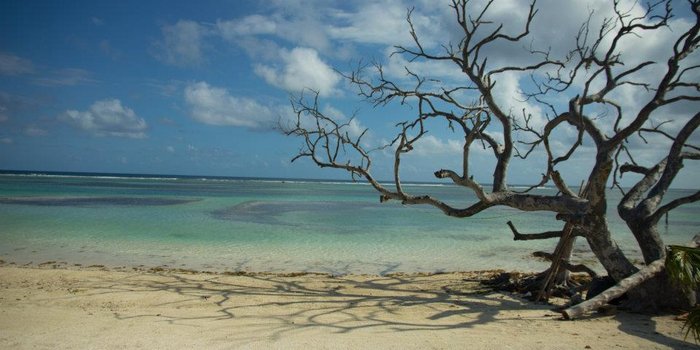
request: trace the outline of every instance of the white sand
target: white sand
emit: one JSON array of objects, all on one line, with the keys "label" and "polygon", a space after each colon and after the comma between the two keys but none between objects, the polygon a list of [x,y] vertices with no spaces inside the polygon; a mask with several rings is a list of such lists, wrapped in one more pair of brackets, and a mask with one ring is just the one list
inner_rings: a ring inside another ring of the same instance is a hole
[{"label": "white sand", "polygon": [[[5,349],[285,349],[643,349],[670,349],[697,348],[690,340],[684,341],[680,323],[671,316],[649,316],[624,313],[604,316],[598,315],[578,321],[562,321],[551,305],[537,305],[507,294],[497,293],[476,293],[477,283],[462,281],[475,275],[454,273],[430,276],[410,276],[392,277],[358,276],[333,277],[318,275],[287,277],[276,275],[232,276],[168,272],[123,272],[94,269],[73,270],[41,268],[20,268],[6,265],[0,268],[0,348]],[[471,292],[465,295],[454,290]]]}]

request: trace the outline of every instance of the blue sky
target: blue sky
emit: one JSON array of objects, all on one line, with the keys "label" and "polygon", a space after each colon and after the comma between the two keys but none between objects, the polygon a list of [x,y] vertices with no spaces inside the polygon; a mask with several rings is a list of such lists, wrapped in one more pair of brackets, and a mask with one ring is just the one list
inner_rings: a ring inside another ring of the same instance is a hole
[{"label": "blue sky", "polygon": [[[401,56],[390,56],[394,44],[411,45],[405,20],[407,8],[414,7],[416,29],[432,49],[440,42],[458,39],[458,30],[447,5],[435,6],[433,1],[379,1],[223,1],[5,1],[0,4],[0,169],[308,178],[348,178],[344,173],[318,169],[307,161],[289,163],[300,146],[300,140],[282,135],[271,127],[281,117],[289,116],[289,98],[305,87],[320,90],[322,108],[342,119],[359,112],[354,128],[369,127],[368,143],[381,144],[392,137],[394,122],[411,113],[410,107],[397,105],[377,109],[362,101],[333,68],[347,73],[362,59],[382,62],[389,77],[405,82],[404,65],[446,81],[460,81],[459,71],[449,65],[406,62]],[[571,47],[576,30],[592,8],[605,15],[608,0],[568,3],[542,0],[531,42],[552,47],[554,53]],[[429,180],[436,169],[459,166],[460,137],[438,124],[421,148],[405,162],[404,179]],[[527,79],[519,76],[503,76],[499,94],[503,104],[514,110],[525,108],[541,114],[542,108],[518,100],[519,91],[527,88]],[[493,18],[517,26],[525,1],[498,1],[492,12]],[[534,163],[513,162],[511,182],[523,183],[539,179],[543,163],[534,158]],[[630,43],[646,57],[664,54],[663,50],[673,33],[668,31],[639,43]],[[496,60],[526,60],[528,56],[521,46],[493,49]],[[488,183],[492,162],[486,152],[475,154],[477,179]],[[390,178],[390,154],[378,152],[375,171],[378,178]],[[572,183],[578,184],[585,174],[587,152],[581,152],[581,161],[564,169],[572,175]],[[687,25],[687,11],[680,1],[674,26]],[[652,163],[661,153],[646,151],[639,157]],[[679,187],[693,186],[692,176],[682,175]],[[620,98],[632,100],[644,92],[630,91]],[[681,123],[687,112],[679,111],[672,116]],[[660,148],[640,144],[642,149],[654,150]],[[697,104],[680,110],[697,110]]]}]

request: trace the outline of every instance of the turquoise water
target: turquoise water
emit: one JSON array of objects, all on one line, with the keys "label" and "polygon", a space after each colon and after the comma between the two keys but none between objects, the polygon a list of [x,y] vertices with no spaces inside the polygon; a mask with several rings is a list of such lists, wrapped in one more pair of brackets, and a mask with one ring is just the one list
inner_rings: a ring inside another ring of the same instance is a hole
[{"label": "turquoise water", "polygon": [[[534,250],[552,250],[555,240],[515,242],[505,222],[512,220],[521,232],[537,232],[562,228],[551,213],[525,213],[507,208],[494,208],[469,219],[448,218],[430,206],[403,206],[397,203],[379,203],[377,194],[366,184],[338,182],[185,178],[147,178],[96,176],[49,176],[1,175],[0,180],[0,259],[19,264],[38,264],[48,261],[60,261],[70,264],[118,266],[159,266],[218,271],[325,272],[337,274],[358,273],[425,272],[494,269],[533,271],[544,269],[549,264],[530,257]],[[687,243],[698,230],[700,207],[696,202],[673,212],[662,236],[667,243]],[[452,204],[468,203],[473,200],[470,192],[450,185],[418,185],[405,186],[409,194],[433,194]],[[632,237],[614,213],[609,220],[616,239],[631,256],[639,256]],[[579,240],[576,251],[581,259],[591,259],[584,241]],[[670,193],[670,199],[690,192],[677,190]],[[552,189],[539,189],[543,193],[551,193]],[[612,192],[611,201],[620,195]]]}]

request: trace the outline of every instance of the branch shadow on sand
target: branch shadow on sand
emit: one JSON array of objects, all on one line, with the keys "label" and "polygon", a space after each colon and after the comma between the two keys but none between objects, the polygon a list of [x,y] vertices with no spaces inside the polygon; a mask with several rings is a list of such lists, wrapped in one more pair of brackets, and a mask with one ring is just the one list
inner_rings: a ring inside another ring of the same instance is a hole
[{"label": "branch shadow on sand", "polygon": [[196,325],[204,321],[207,325],[227,327],[235,320],[237,332],[252,339],[238,339],[242,341],[258,339],[262,333],[269,339],[279,339],[287,334],[311,327],[318,327],[333,333],[348,333],[367,328],[376,328],[391,332],[434,331],[471,328],[477,325],[505,320],[507,316],[499,315],[502,310],[541,310],[543,315],[556,316],[549,311],[551,305],[534,304],[504,295],[477,288],[473,276],[449,274],[424,275],[358,276],[334,276],[319,274],[252,274],[228,275],[171,273],[167,272],[154,274],[131,274],[119,280],[85,282],[87,289],[80,298],[100,297],[109,294],[111,299],[147,298],[157,292],[159,296],[147,308],[121,309],[114,314],[117,319],[150,318],[156,321],[182,325]]},{"label": "branch shadow on sand", "polygon": [[[328,333],[345,334],[367,329],[394,333],[422,331],[437,332],[455,330],[464,330],[511,320],[520,320],[530,327],[544,327],[560,318],[551,305],[537,304],[504,293],[496,293],[479,286],[478,280],[487,278],[486,274],[472,273],[457,274],[366,276],[355,275],[341,276],[308,273],[290,274],[214,274],[162,271],[151,273],[127,273],[120,279],[82,281],[85,289],[80,298],[102,298],[132,301],[139,307],[126,307],[115,310],[114,317],[119,320],[146,319],[150,322],[161,322],[177,326],[202,327],[203,331],[222,328],[235,329],[226,340],[244,344],[264,339],[277,340],[296,335],[311,328]],[[692,344],[657,333],[653,319],[622,314],[614,318],[620,322],[619,331],[673,348],[693,348]],[[520,311],[530,315],[537,314],[536,320],[520,318]]]}]

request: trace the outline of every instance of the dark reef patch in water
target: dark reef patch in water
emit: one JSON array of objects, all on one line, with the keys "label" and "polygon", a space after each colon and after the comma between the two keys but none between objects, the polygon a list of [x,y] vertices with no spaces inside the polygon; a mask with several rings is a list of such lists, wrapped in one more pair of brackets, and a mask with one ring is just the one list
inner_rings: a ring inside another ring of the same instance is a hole
[{"label": "dark reef patch in water", "polygon": [[279,219],[282,215],[292,212],[305,212],[322,215],[325,213],[334,213],[340,215],[346,210],[348,215],[352,215],[356,210],[371,206],[371,204],[355,202],[350,203],[346,202],[328,202],[320,201],[314,202],[298,201],[272,201],[268,202],[258,201],[247,201],[224,209],[212,211],[211,214],[215,219],[278,225],[289,225],[289,223]]},{"label": "dark reef patch in water", "polygon": [[0,204],[34,205],[35,206],[73,206],[80,207],[103,206],[164,206],[184,204],[199,201],[201,199],[181,199],[150,197],[5,197],[0,199]]}]

